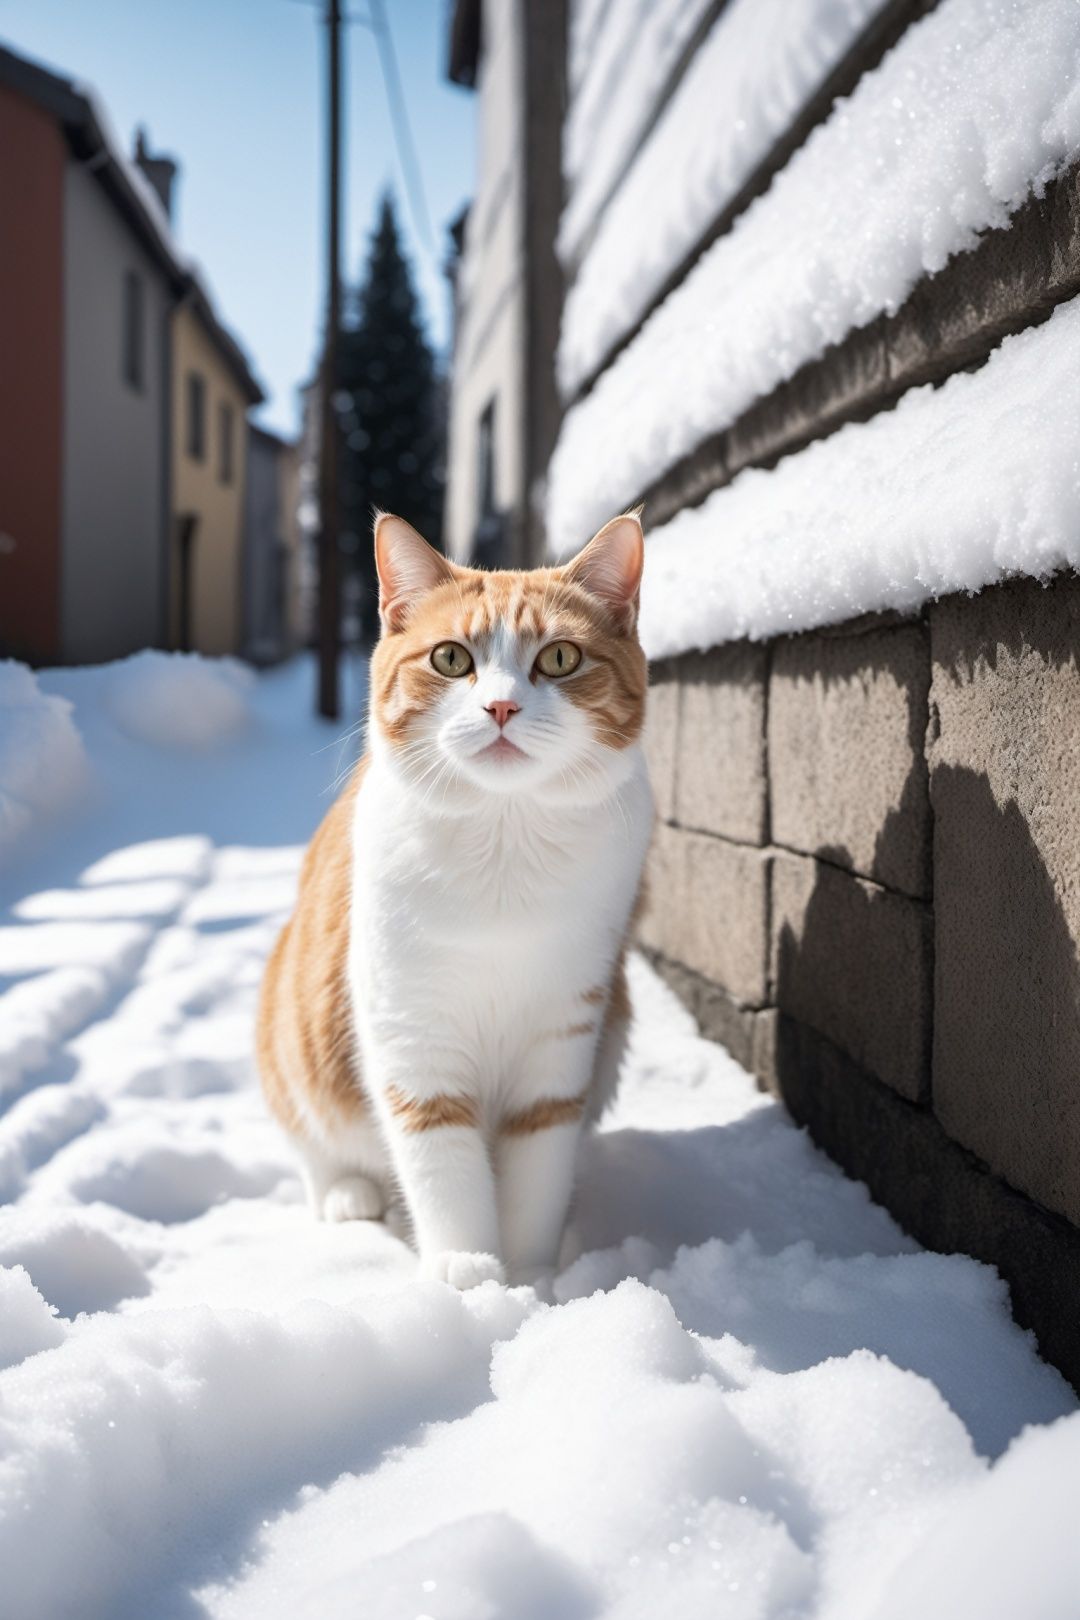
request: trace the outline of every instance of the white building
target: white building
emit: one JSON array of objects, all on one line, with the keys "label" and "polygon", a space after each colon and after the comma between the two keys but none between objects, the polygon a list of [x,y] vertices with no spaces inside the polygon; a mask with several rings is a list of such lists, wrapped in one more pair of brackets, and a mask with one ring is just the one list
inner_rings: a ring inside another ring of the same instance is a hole
[{"label": "white building", "polygon": [[565,0],[456,0],[451,16],[448,76],[477,93],[479,130],[476,190],[464,224],[461,256],[454,269],[456,319],[454,364],[450,406],[445,542],[448,553],[492,565],[537,562],[543,553],[542,482],[559,417],[553,365],[563,287],[554,244],[561,205],[561,123],[565,84]]}]

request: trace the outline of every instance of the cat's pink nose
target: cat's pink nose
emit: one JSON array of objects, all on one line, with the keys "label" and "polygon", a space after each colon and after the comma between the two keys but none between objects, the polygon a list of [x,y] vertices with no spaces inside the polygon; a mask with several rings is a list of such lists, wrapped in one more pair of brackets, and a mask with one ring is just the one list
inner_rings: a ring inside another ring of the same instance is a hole
[{"label": "cat's pink nose", "polygon": [[511,715],[519,712],[520,706],[515,702],[507,700],[497,700],[486,705],[486,712],[492,715],[501,730],[505,727]]}]

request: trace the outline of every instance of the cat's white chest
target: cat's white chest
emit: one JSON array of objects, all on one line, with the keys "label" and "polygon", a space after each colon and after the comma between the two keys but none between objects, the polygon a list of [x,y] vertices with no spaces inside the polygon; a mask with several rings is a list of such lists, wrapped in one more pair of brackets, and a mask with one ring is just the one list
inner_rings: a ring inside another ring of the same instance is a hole
[{"label": "cat's white chest", "polygon": [[520,1052],[582,1014],[582,997],[607,982],[623,942],[651,829],[652,803],[643,763],[633,769],[619,794],[583,812],[500,805],[492,816],[446,821],[413,815],[396,799],[394,783],[370,777],[358,796],[354,833],[354,873],[350,970],[359,1035],[404,1042],[431,1053],[434,1064],[441,1049],[470,1051],[479,1070],[494,1074],[513,1066]]}]

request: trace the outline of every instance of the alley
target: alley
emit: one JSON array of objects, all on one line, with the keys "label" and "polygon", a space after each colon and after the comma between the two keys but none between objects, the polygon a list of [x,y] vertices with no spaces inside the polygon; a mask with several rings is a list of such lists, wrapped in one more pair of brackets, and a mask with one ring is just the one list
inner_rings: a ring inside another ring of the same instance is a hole
[{"label": "alley", "polygon": [[[265,1115],[251,1064],[251,1015],[262,962],[289,903],[302,849],[351,753],[336,731],[307,718],[312,670],[303,661],[257,679],[220,665],[137,663],[39,677],[39,692],[66,698],[84,756],[82,789],[53,812],[44,799],[9,871],[0,939],[7,1048],[0,1055],[0,1364],[0,1489],[6,1605],[23,1617],[366,1616],[749,1616],[1058,1615],[1080,1572],[1066,1518],[1080,1471],[1080,1423],[1071,1391],[1011,1320],[1005,1288],[991,1268],[920,1251],[691,1020],[642,960],[633,961],[634,1046],[617,1105],[585,1153],[567,1260],[550,1301],[490,1283],[467,1295],[415,1280],[412,1252],[381,1224],[313,1225],[285,1146]],[[1038,1567],[1040,1600],[1015,1595]],[[152,705],[164,699],[175,723],[167,736]]]}]

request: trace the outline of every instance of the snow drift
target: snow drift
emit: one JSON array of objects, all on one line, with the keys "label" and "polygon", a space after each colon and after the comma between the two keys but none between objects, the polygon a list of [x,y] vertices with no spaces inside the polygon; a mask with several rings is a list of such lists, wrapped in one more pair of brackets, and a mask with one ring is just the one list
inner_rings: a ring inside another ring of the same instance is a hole
[{"label": "snow drift", "polygon": [[88,775],[83,746],[71,715],[72,705],[62,698],[43,694],[32,671],[14,661],[0,661],[0,866],[9,858],[18,840],[40,819],[51,817],[72,806]]}]

